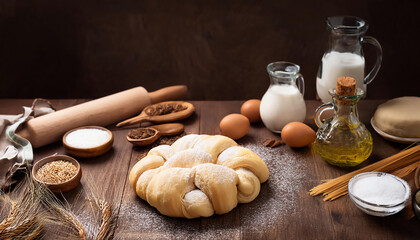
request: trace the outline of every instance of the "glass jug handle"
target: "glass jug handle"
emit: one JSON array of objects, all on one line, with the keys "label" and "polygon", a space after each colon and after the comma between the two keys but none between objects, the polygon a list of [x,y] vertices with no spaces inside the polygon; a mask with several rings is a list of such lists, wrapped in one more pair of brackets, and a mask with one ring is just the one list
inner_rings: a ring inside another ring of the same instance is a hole
[{"label": "glass jug handle", "polygon": [[319,128],[323,126],[324,124],[321,120],[320,118],[323,112],[327,110],[333,110],[334,108],[334,106],[332,102],[328,102],[328,103],[323,104],[318,107],[315,111],[315,122],[318,127]]},{"label": "glass jug handle", "polygon": [[368,73],[364,79],[364,84],[368,84],[372,82],[372,81],[376,76],[381,66],[382,60],[382,49],[380,43],[374,38],[369,36],[365,36],[362,40],[363,43],[367,43],[373,45],[375,48],[377,57],[375,65],[372,70]]},{"label": "glass jug handle", "polygon": [[298,73],[297,76],[298,74],[298,79],[297,77],[298,82],[297,82],[298,84],[297,85],[299,90],[302,94],[304,97],[305,87],[304,83],[304,79],[302,75],[303,74]]}]

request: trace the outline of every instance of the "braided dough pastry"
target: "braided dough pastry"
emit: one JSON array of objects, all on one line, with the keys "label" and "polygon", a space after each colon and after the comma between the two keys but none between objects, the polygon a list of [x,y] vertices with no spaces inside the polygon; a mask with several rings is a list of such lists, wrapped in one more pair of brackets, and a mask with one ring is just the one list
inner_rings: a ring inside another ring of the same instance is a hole
[{"label": "braided dough pastry", "polygon": [[219,135],[212,136],[191,134],[181,138],[171,145],[161,145],[150,150],[146,157],[135,164],[130,173],[129,178],[130,183],[138,196],[159,210],[162,214],[173,217],[184,217],[188,218],[207,217],[215,214],[223,214],[232,210],[238,203],[248,203],[255,199],[260,191],[260,184],[268,180],[269,174],[267,166],[259,156],[247,148],[241,147],[233,140],[227,137]]}]

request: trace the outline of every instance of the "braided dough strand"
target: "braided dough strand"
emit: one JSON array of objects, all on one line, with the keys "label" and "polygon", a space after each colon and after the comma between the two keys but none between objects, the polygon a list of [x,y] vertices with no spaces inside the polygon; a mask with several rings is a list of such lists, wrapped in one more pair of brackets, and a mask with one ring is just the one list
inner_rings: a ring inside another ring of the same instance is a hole
[{"label": "braided dough strand", "polygon": [[255,199],[260,191],[260,184],[268,179],[269,174],[268,169],[263,160],[251,150],[238,146],[236,142],[229,138],[218,135],[212,136],[191,134],[178,139],[172,146],[162,145],[150,150],[146,157],[136,163],[130,172],[129,181],[138,196],[167,216],[192,218],[203,217],[208,217],[214,214],[224,214],[236,207],[238,203],[247,203]]}]

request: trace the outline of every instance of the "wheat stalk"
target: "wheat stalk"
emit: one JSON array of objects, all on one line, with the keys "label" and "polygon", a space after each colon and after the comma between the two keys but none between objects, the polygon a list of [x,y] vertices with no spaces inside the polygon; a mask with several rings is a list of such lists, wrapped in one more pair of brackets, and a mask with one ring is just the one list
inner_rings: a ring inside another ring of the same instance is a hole
[{"label": "wheat stalk", "polygon": [[43,227],[39,222],[36,217],[31,217],[33,218],[26,219],[19,223],[15,226],[10,226],[3,231],[0,237],[0,239],[33,239],[40,239],[42,236]]},{"label": "wheat stalk", "polygon": [[[57,198],[45,185],[36,183],[27,175],[25,180],[16,187],[13,192],[6,194],[0,194],[0,216],[6,216],[0,223],[0,240],[29,239],[41,239],[45,233],[53,234],[55,239],[90,239],[105,240],[112,239],[115,231],[115,224],[116,216],[112,202],[106,201],[104,197],[98,198],[101,193],[95,185],[90,186],[87,192],[93,201],[88,200],[92,213],[99,222],[100,219],[100,226],[95,236],[95,228],[88,228],[89,232],[71,209],[70,205],[64,197],[64,203]],[[51,228],[50,232],[44,231]],[[85,203],[80,207],[86,207]]]},{"label": "wheat stalk", "polygon": [[42,237],[43,229],[42,221],[36,215],[43,216],[43,213],[39,211],[39,199],[37,199],[34,193],[34,185],[27,179],[17,186],[14,193],[6,195],[2,195],[1,198],[5,203],[10,205],[10,209],[7,216],[0,224],[0,240],[17,239],[39,239]]},{"label": "wheat stalk", "polygon": [[111,239],[113,234],[114,222],[114,215],[112,207],[109,203],[103,200],[96,200],[96,204],[97,204],[102,216],[101,223],[101,225],[98,232],[96,236],[96,240],[102,240]]},{"label": "wheat stalk", "polygon": [[[85,239],[86,233],[82,224],[72,212],[66,209],[59,199],[48,189],[44,185],[35,183],[28,175],[25,180],[16,187],[13,192],[0,196],[4,202],[10,205],[10,210],[6,218],[0,224],[0,240],[17,239],[40,239],[43,235],[45,226],[53,226],[54,231],[64,235],[63,239]],[[59,234],[54,238],[62,238]]]},{"label": "wheat stalk", "polygon": [[59,213],[62,218],[63,222],[73,230],[75,235],[79,237],[81,239],[86,239],[86,233],[85,229],[83,225],[75,215],[71,212],[63,208],[56,208],[57,212]]},{"label": "wheat stalk", "polygon": [[[65,239],[71,238],[80,239],[86,239],[86,231],[83,225],[73,212],[71,211],[69,206],[64,204],[48,189],[44,185],[39,185],[37,193],[42,200],[42,204],[46,210],[49,214],[49,223],[55,225],[59,224],[59,228],[55,228],[58,237],[63,234]],[[60,228],[63,229],[65,230],[61,231],[60,232]]]},{"label": "wheat stalk", "polygon": [[16,206],[18,205],[14,202],[13,201],[12,206],[9,214],[0,224],[0,233],[1,233],[7,228],[11,225],[16,217],[17,211]]}]

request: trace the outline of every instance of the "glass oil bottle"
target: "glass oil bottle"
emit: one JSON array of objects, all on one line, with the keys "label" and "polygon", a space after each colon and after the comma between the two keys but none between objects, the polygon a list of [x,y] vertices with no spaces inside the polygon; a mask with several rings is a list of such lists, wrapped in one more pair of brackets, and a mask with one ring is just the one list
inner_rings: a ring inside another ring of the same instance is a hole
[{"label": "glass oil bottle", "polygon": [[[355,79],[348,77],[342,77],[337,80],[337,88],[329,91],[329,93],[332,97],[332,102],[321,105],[315,112],[315,122],[319,128],[316,135],[316,140],[314,146],[315,152],[319,154],[324,160],[330,164],[342,167],[352,167],[358,165],[367,159],[372,152],[373,144],[372,138],[370,133],[367,129],[364,124],[359,121],[357,109],[357,103],[363,97],[364,93],[362,89],[356,89],[356,83]],[[320,117],[325,110],[334,110],[334,116],[324,122],[320,121]]]}]

